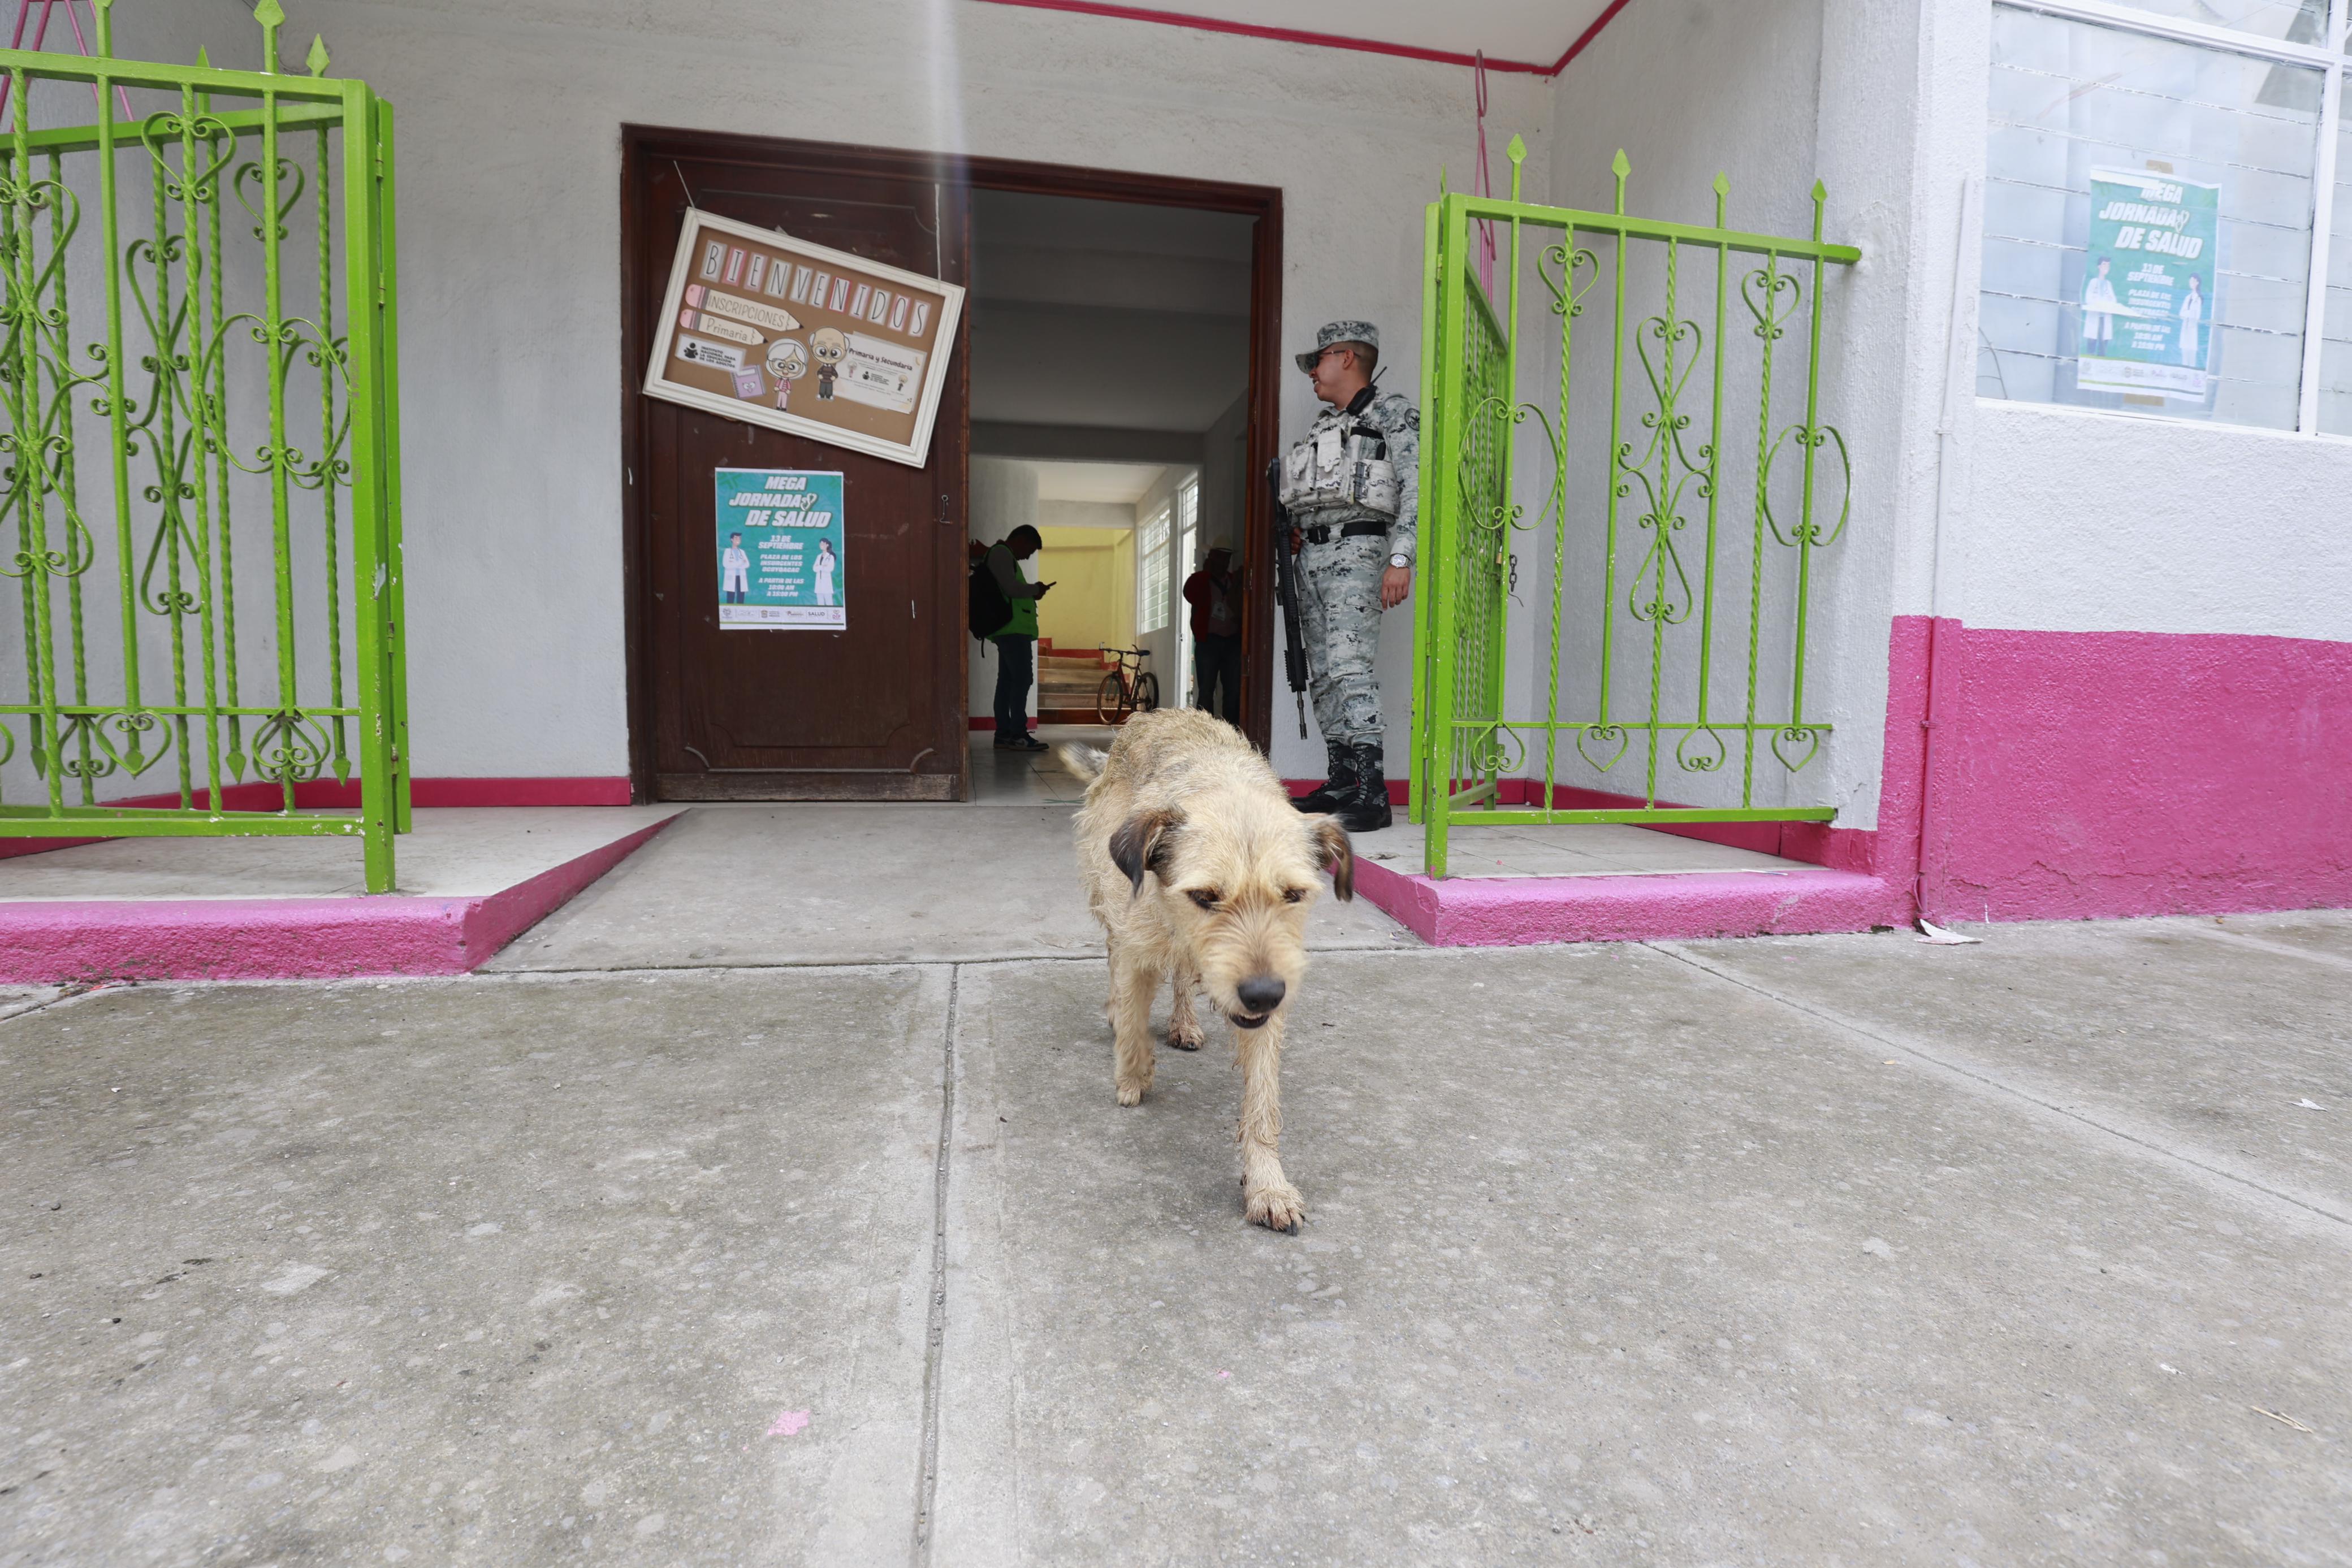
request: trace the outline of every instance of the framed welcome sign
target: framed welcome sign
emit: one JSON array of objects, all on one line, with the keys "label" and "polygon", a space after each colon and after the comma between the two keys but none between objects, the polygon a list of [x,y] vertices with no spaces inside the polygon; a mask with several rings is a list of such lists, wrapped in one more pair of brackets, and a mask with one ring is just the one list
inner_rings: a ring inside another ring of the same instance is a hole
[{"label": "framed welcome sign", "polygon": [[919,467],[924,465],[963,301],[964,288],[698,210],[688,210],[682,228],[643,390],[646,395]]}]

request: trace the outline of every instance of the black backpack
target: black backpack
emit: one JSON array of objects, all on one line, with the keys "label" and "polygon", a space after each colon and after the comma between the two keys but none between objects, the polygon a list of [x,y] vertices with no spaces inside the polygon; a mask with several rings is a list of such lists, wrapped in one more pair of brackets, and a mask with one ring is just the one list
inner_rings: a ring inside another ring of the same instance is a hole
[{"label": "black backpack", "polygon": [[968,627],[974,639],[984,640],[1008,623],[1013,616],[1013,605],[998,584],[991,569],[987,552],[971,565],[968,580]]}]

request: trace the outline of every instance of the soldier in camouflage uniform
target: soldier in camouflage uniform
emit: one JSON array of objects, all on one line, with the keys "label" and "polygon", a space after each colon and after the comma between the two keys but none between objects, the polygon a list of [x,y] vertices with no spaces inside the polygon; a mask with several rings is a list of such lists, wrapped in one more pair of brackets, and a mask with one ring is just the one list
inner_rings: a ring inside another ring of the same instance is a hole
[{"label": "soldier in camouflage uniform", "polygon": [[[1297,554],[1302,629],[1311,664],[1310,694],[1329,756],[1327,783],[1297,802],[1302,810],[1334,812],[1351,831],[1375,831],[1391,822],[1383,757],[1384,731],[1375,664],[1381,613],[1402,603],[1411,590],[1417,522],[1418,413],[1402,393],[1378,394],[1371,380],[1379,359],[1379,329],[1369,322],[1342,320],[1320,328],[1316,348],[1295,357],[1328,409],[1285,459],[1279,484]],[[1318,467],[1318,442],[1324,458],[1338,451],[1343,477],[1334,485],[1328,462]]]}]

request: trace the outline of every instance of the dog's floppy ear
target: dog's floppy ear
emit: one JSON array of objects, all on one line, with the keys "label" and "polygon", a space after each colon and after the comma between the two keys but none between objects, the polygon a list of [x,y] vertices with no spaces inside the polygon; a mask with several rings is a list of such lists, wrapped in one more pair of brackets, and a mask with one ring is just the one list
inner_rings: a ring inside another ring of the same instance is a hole
[{"label": "dog's floppy ear", "polygon": [[1130,879],[1131,891],[1139,894],[1146,870],[1160,871],[1165,867],[1167,833],[1185,820],[1181,811],[1170,807],[1143,810],[1127,820],[1111,835],[1108,847],[1113,863]]},{"label": "dog's floppy ear", "polygon": [[1320,816],[1310,820],[1310,832],[1320,858],[1331,874],[1336,896],[1342,901],[1351,901],[1353,896],[1353,858],[1351,840],[1347,831],[1335,817]]}]

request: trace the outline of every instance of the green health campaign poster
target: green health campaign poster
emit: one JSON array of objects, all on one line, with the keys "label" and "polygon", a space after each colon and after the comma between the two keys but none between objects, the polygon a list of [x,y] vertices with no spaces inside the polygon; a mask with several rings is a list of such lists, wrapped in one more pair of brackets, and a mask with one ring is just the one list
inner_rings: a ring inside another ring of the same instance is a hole
[{"label": "green health campaign poster", "polygon": [[842,472],[722,468],[716,470],[718,557],[719,585],[719,622],[721,629],[845,630],[845,537]]},{"label": "green health campaign poster", "polygon": [[2082,300],[2077,384],[2085,390],[2201,400],[2207,395],[2211,351],[2220,185],[2186,181],[2157,171],[2095,167],[2090,172],[2091,214]]}]

